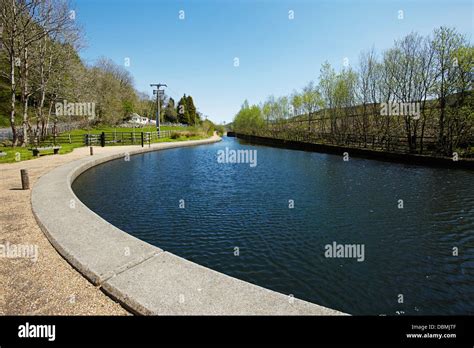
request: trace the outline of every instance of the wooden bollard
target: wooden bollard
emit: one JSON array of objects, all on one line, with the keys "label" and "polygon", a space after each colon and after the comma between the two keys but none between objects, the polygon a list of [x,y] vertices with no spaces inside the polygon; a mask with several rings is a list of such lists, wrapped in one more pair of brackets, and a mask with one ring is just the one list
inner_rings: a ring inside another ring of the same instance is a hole
[{"label": "wooden bollard", "polygon": [[24,190],[28,190],[30,187],[29,181],[28,170],[26,169],[21,169],[21,175],[22,189]]},{"label": "wooden bollard", "polygon": [[93,154],[94,150],[93,152],[93,148],[94,147],[90,146],[90,153],[91,157],[94,153]]},{"label": "wooden bollard", "polygon": [[105,132],[102,132],[100,136],[101,147],[105,147],[105,139],[106,135],[105,137]]}]

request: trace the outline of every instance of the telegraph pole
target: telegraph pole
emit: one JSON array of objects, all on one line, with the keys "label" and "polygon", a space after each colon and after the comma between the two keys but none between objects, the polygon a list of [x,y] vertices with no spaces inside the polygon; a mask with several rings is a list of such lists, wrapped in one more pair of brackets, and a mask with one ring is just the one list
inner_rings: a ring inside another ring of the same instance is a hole
[{"label": "telegraph pole", "polygon": [[162,90],[160,90],[160,87],[168,87],[166,86],[168,85],[159,83],[160,84],[150,84],[151,87],[156,87],[156,90],[153,90],[153,94],[156,94],[157,110],[156,123],[158,138],[160,135],[160,94],[165,92]]}]

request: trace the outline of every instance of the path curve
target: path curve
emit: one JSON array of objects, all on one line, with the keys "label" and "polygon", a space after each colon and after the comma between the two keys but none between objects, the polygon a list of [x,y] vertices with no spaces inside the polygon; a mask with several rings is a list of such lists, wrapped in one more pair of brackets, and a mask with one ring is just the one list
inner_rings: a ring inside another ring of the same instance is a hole
[{"label": "path curve", "polygon": [[172,143],[161,143],[124,152],[110,153],[100,153],[71,162],[54,169],[40,178],[33,188],[31,199],[33,211],[39,225],[51,243],[65,259],[94,284],[134,313],[147,315],[340,315],[344,313],[278,293],[226,275],[184,259],[138,239],[112,225],[86,207],[75,195],[71,187],[74,180],[82,173],[92,167],[108,161],[151,151],[213,143],[221,140],[215,135],[209,139]]}]

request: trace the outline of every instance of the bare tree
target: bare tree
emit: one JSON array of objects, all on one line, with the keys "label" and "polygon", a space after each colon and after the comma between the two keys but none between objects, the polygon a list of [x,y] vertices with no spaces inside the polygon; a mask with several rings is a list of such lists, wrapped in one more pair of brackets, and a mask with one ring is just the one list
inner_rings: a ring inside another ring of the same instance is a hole
[{"label": "bare tree", "polygon": [[7,53],[7,58],[9,65],[9,73],[7,74],[1,73],[9,82],[10,86],[10,124],[12,129],[13,139],[13,145],[16,146],[18,141],[18,133],[16,128],[15,119],[17,84],[17,80],[16,76],[20,60],[19,54],[21,50],[19,43],[19,38],[27,28],[30,22],[27,18],[26,22],[22,19],[30,13],[32,8],[36,6],[36,1],[28,1],[7,0],[0,2],[0,17],[3,28],[3,45]]},{"label": "bare tree", "polygon": [[[35,85],[35,90],[38,94],[36,112],[37,114],[38,126],[41,130],[41,137],[45,137],[45,130],[47,127],[52,110],[53,105],[56,100],[57,96],[56,90],[62,85],[61,81],[65,78],[66,72],[70,71],[70,67],[74,65],[74,60],[76,51],[79,47],[80,33],[72,20],[63,22],[63,26],[57,28],[48,35],[45,36],[34,45],[37,56],[36,56],[34,68],[36,74],[36,78],[33,82]],[[61,3],[55,10],[44,15],[45,16],[56,16],[62,18],[68,17],[69,10],[65,3]],[[50,100],[48,113],[43,113],[48,93],[50,96]],[[54,87],[54,79],[58,83]]]},{"label": "bare tree", "polygon": [[[35,54],[34,50],[38,47],[37,43],[55,33],[63,31],[70,23],[69,12],[67,2],[60,0],[6,0],[1,2],[0,18],[4,26],[5,46],[10,67],[10,71],[7,77],[10,83],[11,99],[10,122],[13,134],[13,144],[16,145],[18,141],[18,134],[15,123],[15,114],[17,87],[19,85],[21,90],[21,100],[23,108],[22,117],[22,127],[23,131],[22,146],[28,145],[28,132],[29,128],[28,107],[29,98],[35,92],[30,85],[30,72]],[[15,77],[18,72],[19,83]]]}]

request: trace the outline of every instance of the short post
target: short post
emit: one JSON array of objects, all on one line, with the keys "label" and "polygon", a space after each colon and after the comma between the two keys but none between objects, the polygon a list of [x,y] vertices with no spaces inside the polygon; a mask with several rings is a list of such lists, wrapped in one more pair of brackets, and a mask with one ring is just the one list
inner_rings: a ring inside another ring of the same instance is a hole
[{"label": "short post", "polygon": [[90,146],[90,155],[93,156],[93,148],[94,147]]},{"label": "short post", "polygon": [[28,190],[30,188],[29,181],[28,170],[26,169],[21,169],[21,175],[22,189],[24,190]]},{"label": "short post", "polygon": [[141,147],[144,147],[144,134],[145,133],[141,132]]},{"label": "short post", "polygon": [[101,147],[105,147],[105,134],[103,131],[100,136]]}]

